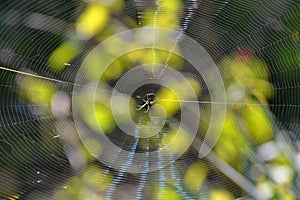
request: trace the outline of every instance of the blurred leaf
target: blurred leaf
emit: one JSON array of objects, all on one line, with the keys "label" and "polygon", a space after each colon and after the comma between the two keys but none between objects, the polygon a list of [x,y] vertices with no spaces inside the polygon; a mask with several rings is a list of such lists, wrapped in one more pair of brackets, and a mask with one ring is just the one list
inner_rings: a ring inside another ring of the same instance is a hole
[{"label": "blurred leaf", "polygon": [[174,200],[181,200],[181,198],[180,194],[177,193],[174,189],[167,187],[163,187],[161,188],[157,188],[155,194],[154,192],[155,196],[155,199]]},{"label": "blurred leaf", "polygon": [[69,66],[71,61],[80,53],[80,45],[73,41],[66,41],[53,51],[48,61],[49,65],[50,68],[55,71],[60,71]]},{"label": "blurred leaf", "polygon": [[234,200],[234,199],[233,195],[229,192],[225,190],[220,190],[221,189],[217,190],[212,190],[210,194],[210,198],[208,199],[213,200]]},{"label": "blurred leaf", "polygon": [[48,81],[43,80],[41,79],[33,78],[29,76],[22,79],[21,78],[19,83],[22,89],[21,94],[20,92],[21,97],[24,93],[26,97],[27,97],[29,101],[41,106],[50,104],[52,97],[55,93],[56,89],[55,85]]},{"label": "blurred leaf", "polygon": [[77,33],[83,38],[89,38],[93,36],[97,33],[102,29],[109,19],[109,12],[107,8],[101,4],[100,3],[92,2],[94,3],[90,3],[85,11],[78,19],[76,25]]},{"label": "blurred leaf", "polygon": [[203,164],[199,162],[196,162],[189,167],[185,175],[184,182],[184,183],[190,191],[194,193],[198,192],[202,185],[207,175],[208,171],[207,167]]},{"label": "blurred leaf", "polygon": [[261,144],[265,143],[269,141],[273,138],[273,128],[271,123],[266,112],[261,106],[257,105],[250,105],[257,103],[253,101],[249,101],[250,104],[246,106],[242,113],[244,122],[247,129],[248,130],[251,137],[256,144]]}]

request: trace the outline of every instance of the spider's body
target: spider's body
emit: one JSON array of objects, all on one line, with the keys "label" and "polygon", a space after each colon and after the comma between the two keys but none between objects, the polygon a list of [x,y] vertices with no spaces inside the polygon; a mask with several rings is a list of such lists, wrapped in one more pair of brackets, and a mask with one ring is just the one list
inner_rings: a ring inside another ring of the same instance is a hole
[{"label": "spider's body", "polygon": [[140,99],[143,104],[142,105],[138,105],[138,109],[137,107],[136,110],[142,110],[143,108],[147,109],[145,111],[146,114],[150,109],[150,108],[154,103],[156,100],[154,96],[156,94],[152,93],[147,93],[142,99],[142,97],[138,95],[137,98]]}]

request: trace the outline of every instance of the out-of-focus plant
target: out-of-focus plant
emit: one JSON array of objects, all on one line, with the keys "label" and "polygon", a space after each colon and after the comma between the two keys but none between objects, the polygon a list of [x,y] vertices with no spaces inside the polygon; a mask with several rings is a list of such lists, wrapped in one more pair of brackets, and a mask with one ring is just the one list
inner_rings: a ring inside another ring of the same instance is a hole
[{"label": "out-of-focus plant", "polygon": [[[265,63],[261,60],[248,53],[240,51],[234,57],[226,57],[221,61],[220,68],[223,72],[227,94],[227,113],[222,133],[220,138],[215,148],[215,152],[220,158],[250,179],[255,181],[257,196],[264,199],[271,198],[278,198],[295,199],[295,194],[292,188],[293,178],[295,172],[293,169],[289,154],[295,150],[288,149],[287,154],[283,153],[282,143],[276,139],[278,130],[274,125],[273,117],[268,106],[268,99],[272,97],[273,86],[269,81],[268,71]],[[244,164],[249,162],[253,164]]]},{"label": "out-of-focus plant", "polygon": [[84,170],[78,175],[70,178],[62,185],[58,187],[56,192],[55,193],[54,198],[57,199],[62,199],[69,200],[73,199],[76,200],[87,199],[93,197],[93,199],[103,199],[105,196],[105,191],[108,189],[109,185],[112,181],[112,177],[110,174],[106,174],[102,169],[96,166],[91,165]]},{"label": "out-of-focus plant", "polygon": [[237,145],[238,148],[247,150],[249,148],[246,141],[253,141],[250,143],[261,144],[273,139],[273,133],[272,123],[268,109],[267,100],[271,97],[273,88],[268,79],[268,73],[266,64],[261,60],[250,55],[244,55],[238,54],[230,59],[230,57],[224,58],[221,64],[225,82],[227,94],[228,112],[223,131],[225,136],[233,137],[231,141],[241,142],[242,148]]},{"label": "out-of-focus plant", "polygon": [[[228,104],[227,112],[221,136],[214,150],[218,157],[255,183],[257,191],[263,198],[278,198],[295,199],[297,194],[292,191],[297,169],[288,157],[299,161],[299,153],[293,149],[287,149],[288,155],[283,152],[288,144],[279,143],[276,139],[276,132],[271,113],[268,106],[268,100],[272,98],[274,89],[269,80],[268,66],[263,60],[243,49],[230,56],[225,56],[219,64],[223,77],[226,90],[227,102],[218,102]],[[113,16],[113,12],[122,9],[123,1],[88,1],[81,4],[85,5],[82,12],[74,23],[74,32],[64,38],[63,42],[50,53],[47,63],[49,71],[56,72],[72,69],[72,61],[82,54],[81,50],[90,39],[99,42],[123,29],[137,28],[137,24],[126,18],[119,20],[120,27],[112,27],[108,30],[104,29],[114,20],[118,20]],[[213,167],[198,160],[184,166],[185,171],[181,172],[175,177],[168,178],[167,186],[161,187],[155,178],[149,180],[149,185],[145,193],[154,198],[167,199],[181,199],[184,195],[195,198],[202,197],[225,200],[240,196],[245,193],[232,191],[231,188],[221,185],[214,187],[212,175],[220,177],[221,172]],[[86,73],[91,75],[91,83],[97,81],[110,82],[116,80],[133,66],[152,63],[164,63],[169,59],[168,64],[178,70],[182,70],[183,61],[178,55],[160,50],[144,49],[131,52],[115,60],[106,70],[100,80],[93,80],[94,72],[103,68],[104,60],[118,52],[118,48],[128,45],[136,45],[135,40],[148,40],[142,35],[135,35],[133,40],[128,42],[121,38],[117,38],[113,45],[104,47],[106,54],[102,54],[90,60],[91,64],[86,69]],[[82,169],[81,173],[69,178],[55,189],[54,195],[55,199],[103,199],[114,178],[114,173],[108,172],[98,165],[92,165]],[[51,106],[58,106],[51,103],[57,92],[58,87],[49,80],[41,80],[33,77],[25,78],[21,77],[16,81],[20,88],[19,93],[21,102],[29,102],[41,107],[42,111],[47,113],[51,111]],[[97,106],[93,107],[93,99],[84,92],[81,100],[86,102],[87,112],[81,114],[87,125],[97,130],[101,129],[105,132],[111,133],[116,127],[110,108],[110,97],[104,91],[96,97]],[[149,9],[145,12],[143,26],[154,26],[158,28],[165,28],[176,29],[179,25],[178,20],[179,8],[182,3],[178,0],[166,1],[159,1],[158,10]],[[180,108],[175,94],[166,89],[161,89],[158,93],[158,99],[174,100],[174,102],[160,101],[168,116],[174,115]],[[142,140],[138,143],[142,147],[162,147],[175,137],[171,133],[165,138],[152,137],[150,141]],[[293,66],[297,64],[297,59],[291,59],[283,47],[278,58]],[[198,97],[201,95],[201,86],[193,77],[188,79]],[[179,138],[171,148],[176,152],[183,148],[185,138]],[[94,144],[94,152],[98,153],[102,151],[101,146],[91,139],[90,143]],[[174,88],[179,91],[185,91],[184,85],[173,83]],[[204,106],[202,116],[210,116],[209,106]],[[288,29],[296,29],[297,25],[287,22]],[[87,162],[93,163],[96,159],[87,154]],[[182,188],[177,188],[175,182],[181,180]],[[209,117],[203,119],[203,124],[209,124]],[[202,189],[209,187],[209,192],[202,194]],[[299,34],[295,34],[293,39],[299,41]],[[140,120],[140,130],[146,127]],[[11,191],[15,191],[15,185],[11,183]],[[185,94],[185,99],[189,100],[189,94]],[[222,181],[230,181],[222,176]],[[130,196],[130,191],[125,191],[126,195]],[[257,154],[260,160],[255,160]],[[130,105],[133,109],[137,105]],[[178,125],[171,121],[171,125]],[[74,141],[69,139],[69,144]],[[296,21],[292,18],[287,20]],[[78,148],[84,149],[83,145]],[[296,58],[300,56],[295,54]]]}]

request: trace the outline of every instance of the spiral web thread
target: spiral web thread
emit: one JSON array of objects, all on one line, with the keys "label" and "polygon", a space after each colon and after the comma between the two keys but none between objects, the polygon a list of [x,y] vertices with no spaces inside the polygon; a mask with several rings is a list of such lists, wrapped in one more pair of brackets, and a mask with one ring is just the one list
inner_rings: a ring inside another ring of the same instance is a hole
[{"label": "spiral web thread", "polygon": [[[17,11],[25,8],[20,4],[4,3],[0,22],[4,28],[0,30],[1,44],[0,59],[1,65],[0,70],[1,90],[2,94],[1,98],[0,133],[1,162],[10,167],[4,171],[11,175],[16,175],[14,168],[20,169],[23,164],[28,167],[25,171],[28,176],[23,180],[22,187],[17,193],[20,197],[30,194],[35,187],[45,188],[44,182],[55,183],[61,178],[56,176],[57,171],[67,169],[68,161],[61,152],[57,151],[60,147],[58,139],[60,138],[51,128],[51,124],[61,116],[47,113],[42,114],[35,111],[35,107],[49,107],[49,104],[40,105],[21,103],[17,101],[16,93],[23,88],[14,81],[17,73],[22,77],[28,76],[53,82],[59,89],[59,93],[72,94],[71,89],[74,84],[70,73],[59,74],[51,73],[46,69],[46,47],[50,45],[51,36],[33,31],[29,33],[25,31],[40,29],[34,25],[23,24],[16,26],[22,19],[25,23],[27,18],[23,19]],[[297,132],[299,128],[298,118],[299,110],[299,83],[298,79],[299,71],[299,37],[297,21],[300,14],[298,1],[292,1],[250,1],[241,4],[230,1],[222,1],[215,3],[213,7],[209,2],[190,1],[190,5],[199,5],[200,12],[196,14],[194,10],[186,16],[179,33],[183,33],[188,30],[190,35],[202,42],[206,40],[211,41],[205,46],[218,60],[223,54],[233,53],[233,49],[241,48],[245,46],[250,47],[250,53],[258,55],[264,59],[268,65],[274,91],[278,97],[269,104],[261,103],[243,103],[196,101],[201,104],[219,104],[260,106],[269,107],[278,117],[278,126],[288,127],[291,132]],[[222,163],[217,158],[210,155],[207,159],[226,174],[236,174],[228,175],[241,185],[245,184],[244,189],[250,188],[249,193],[253,191],[254,186],[246,182],[244,178],[228,165]],[[51,9],[57,9],[60,14],[59,18],[65,18],[73,9],[71,4],[63,5],[54,1],[46,2],[41,1],[36,9],[42,13]],[[176,165],[171,164],[167,169],[162,169],[157,173],[161,188],[164,188],[166,179],[165,174],[170,173],[173,179],[177,181],[178,191],[184,199],[188,197],[181,190],[181,183],[177,176]],[[144,172],[140,177],[135,194],[135,199],[141,199],[148,180],[150,176]],[[106,193],[108,199],[112,198],[113,193],[116,192],[124,174],[118,171]],[[299,138],[295,134],[292,139],[286,138],[287,144],[291,143],[293,147]],[[8,186],[3,188],[0,194],[7,198],[13,194],[5,192],[9,190]],[[38,158],[52,163],[51,168],[45,168],[45,164],[38,162]],[[43,133],[49,134],[43,138],[36,133],[38,124]],[[235,39],[229,36],[236,31],[242,32]],[[30,42],[35,40],[38,45],[35,49],[30,47]],[[24,152],[29,152],[35,157],[29,157],[28,161],[21,159],[29,156]],[[240,24],[249,24],[241,30],[236,30]],[[280,54],[279,49],[280,45],[285,47],[285,52]],[[37,3],[30,1],[26,5],[30,8]],[[50,152],[39,149],[43,146],[49,147]],[[279,99],[283,95],[289,95],[288,99]],[[36,88],[27,88],[25,90],[34,92]],[[137,140],[130,150],[135,151]],[[11,181],[7,175],[2,175],[5,180]],[[18,46],[22,47],[19,52],[13,49]],[[249,21],[248,16],[259,16]],[[112,173],[108,167],[104,174]],[[256,157],[251,161],[261,163]],[[52,34],[56,30],[50,27],[49,29]],[[203,34],[197,33],[199,26]],[[255,38],[260,38],[264,35],[264,41]],[[23,35],[26,42],[20,40]],[[266,167],[262,166],[262,170],[266,171]],[[38,142],[43,139],[45,144]],[[161,101],[171,101],[166,98]],[[68,173],[61,175],[67,177]],[[214,38],[208,37],[215,34]],[[177,45],[178,37],[174,45]],[[76,65],[76,61],[70,65]],[[289,25],[285,22],[290,20]],[[190,29],[187,27],[192,23]],[[68,25],[67,30],[71,31]],[[213,33],[213,26],[216,33]],[[147,170],[147,163],[144,168]],[[29,30],[21,29],[25,27]],[[169,57],[166,61],[167,66]],[[126,162],[123,167],[126,168]]]}]

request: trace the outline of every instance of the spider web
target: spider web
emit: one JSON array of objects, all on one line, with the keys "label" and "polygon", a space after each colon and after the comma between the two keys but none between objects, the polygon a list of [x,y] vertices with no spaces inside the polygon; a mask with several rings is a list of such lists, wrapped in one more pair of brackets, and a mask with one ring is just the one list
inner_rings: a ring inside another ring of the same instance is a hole
[{"label": "spider web", "polygon": [[[190,36],[205,48],[219,68],[224,79],[227,96],[234,98],[240,90],[228,86],[226,81],[232,81],[234,74],[244,70],[245,62],[254,68],[256,64],[265,65],[268,73],[266,80],[272,87],[265,86],[266,82],[258,82],[252,87],[245,86],[246,90],[256,91],[249,95],[250,101],[235,101],[231,99],[225,102],[213,102],[201,75],[195,71],[187,61],[183,62],[182,72],[191,76],[204,88],[201,94],[195,101],[180,99],[175,101],[187,103],[198,103],[203,109],[203,118],[208,117],[212,105],[225,104],[234,110],[236,107],[247,106],[251,109],[259,107],[267,115],[273,130],[271,139],[261,143],[246,140],[251,149],[246,153],[239,153],[229,163],[215,150],[201,160],[198,155],[203,135],[197,136],[191,148],[181,157],[166,167],[149,174],[149,162],[144,163],[144,172],[137,174],[126,173],[126,169],[133,163],[135,151],[145,151],[145,158],[150,160],[150,152],[161,147],[168,136],[168,131],[164,131],[150,139],[140,139],[136,137],[125,137],[118,128],[110,137],[111,141],[130,152],[124,163],[120,172],[91,158],[77,136],[72,115],[71,102],[74,86],[86,87],[75,82],[76,74],[82,63],[85,54],[99,43],[96,39],[76,39],[75,23],[90,2],[53,0],[47,1],[8,1],[1,3],[0,32],[0,161],[0,198],[5,199],[94,199],[102,197],[109,199],[117,199],[124,196],[134,199],[144,199],[165,198],[164,193],[182,199],[207,199],[213,195],[221,194],[236,198],[250,197],[265,199],[283,195],[270,185],[274,184],[295,198],[299,192],[299,107],[299,63],[300,59],[299,34],[300,4],[297,0],[275,1],[201,1],[193,0],[183,1],[178,10],[178,33],[172,49],[162,64],[169,65],[173,58],[172,51],[180,47],[180,38],[183,33]],[[153,20],[154,28],[161,19],[159,14],[164,12],[164,4],[159,0],[150,2],[137,1],[124,1],[122,9],[110,8],[110,20],[100,34],[102,41],[112,35],[113,27],[127,28],[134,22],[136,27],[142,27],[147,20]],[[62,71],[49,68],[49,56],[67,40],[71,40],[75,47],[71,46],[68,50],[79,49],[77,55],[64,64]],[[238,126],[243,126],[243,119],[261,113],[253,112],[245,114],[233,111]],[[156,35],[153,31],[152,61],[156,62],[160,55],[160,51],[155,49]],[[186,180],[200,180],[203,172],[207,171],[204,180],[193,183],[200,186],[189,186]],[[158,160],[162,163],[165,159],[174,160],[171,154],[166,157],[160,154]],[[153,8],[153,19],[147,18],[146,11]],[[259,69],[253,73],[260,77],[266,72]],[[199,124],[201,130],[207,129],[205,121]],[[194,165],[200,168],[199,174],[191,170]],[[94,176],[96,181],[89,181],[86,176]],[[240,64],[234,73],[235,61]],[[188,172],[192,173],[192,179],[187,179]],[[265,127],[263,123],[257,123],[257,127]],[[108,84],[113,87],[117,79]],[[168,121],[171,126],[178,122]],[[280,185],[287,180],[287,186]],[[111,91],[103,88],[103,93]],[[162,99],[162,101],[172,101],[172,99]],[[119,155],[111,155],[116,160]],[[267,96],[263,99],[258,93]],[[254,58],[257,62],[249,62]],[[143,142],[144,148],[139,148]],[[190,188],[197,187],[195,191]],[[274,177],[276,171],[278,176]]]}]

